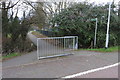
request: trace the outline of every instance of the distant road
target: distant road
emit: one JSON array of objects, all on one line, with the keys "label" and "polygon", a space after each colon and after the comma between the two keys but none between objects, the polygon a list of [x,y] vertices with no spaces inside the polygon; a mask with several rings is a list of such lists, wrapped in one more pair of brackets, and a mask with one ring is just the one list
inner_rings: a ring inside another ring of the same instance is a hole
[{"label": "distant road", "polygon": [[29,33],[27,35],[30,40],[37,46],[37,37],[31,34],[31,32],[27,32]]}]

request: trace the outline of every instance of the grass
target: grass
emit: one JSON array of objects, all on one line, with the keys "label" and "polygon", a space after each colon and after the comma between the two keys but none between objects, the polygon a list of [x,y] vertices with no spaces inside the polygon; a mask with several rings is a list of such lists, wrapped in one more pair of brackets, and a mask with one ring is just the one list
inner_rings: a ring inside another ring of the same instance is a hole
[{"label": "grass", "polygon": [[93,49],[82,49],[85,50],[91,51],[104,52],[113,52],[118,51],[118,46],[113,46],[115,47],[106,48],[108,49],[103,48]]},{"label": "grass", "polygon": [[18,56],[20,56],[20,53],[12,53],[5,56],[2,56],[2,60],[5,60],[11,58]]}]

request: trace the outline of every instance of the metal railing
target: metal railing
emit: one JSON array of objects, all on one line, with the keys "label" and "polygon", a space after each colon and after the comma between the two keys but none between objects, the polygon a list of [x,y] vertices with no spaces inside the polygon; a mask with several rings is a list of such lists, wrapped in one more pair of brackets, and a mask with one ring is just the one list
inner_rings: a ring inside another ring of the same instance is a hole
[{"label": "metal railing", "polygon": [[62,56],[66,55],[73,54],[71,51],[71,50],[75,50],[78,49],[78,37],[76,36],[66,36],[64,37],[56,37],[42,38],[37,38],[37,55],[38,59],[40,59],[52,57]]}]

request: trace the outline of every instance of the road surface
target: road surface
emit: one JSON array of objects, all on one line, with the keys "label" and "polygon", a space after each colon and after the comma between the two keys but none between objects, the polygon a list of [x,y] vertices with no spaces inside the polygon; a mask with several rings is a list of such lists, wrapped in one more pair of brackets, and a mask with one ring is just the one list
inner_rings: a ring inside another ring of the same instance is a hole
[{"label": "road surface", "polygon": [[[117,53],[113,52],[115,53],[100,53],[96,52],[80,51],[75,51],[74,53],[76,54],[72,55],[63,57],[55,58],[54,58],[39,60],[34,61],[30,63],[20,63],[19,64],[20,60],[19,58],[21,57],[21,61],[23,61],[27,59],[23,56],[21,56],[18,58],[16,58],[3,62],[3,77],[6,78],[58,78],[73,74],[89,70],[105,66],[113,64],[118,62],[118,58]],[[115,67],[115,71],[117,71],[116,69]],[[116,74],[118,73],[116,72],[115,72]],[[27,57],[26,54],[25,56]],[[113,76],[116,77],[118,76]],[[34,54],[36,54],[35,52]]]},{"label": "road surface", "polygon": [[105,69],[98,71],[87,74],[80,76],[74,77],[77,78],[117,78],[118,76],[118,66],[114,66],[116,67],[110,67],[112,68]]}]

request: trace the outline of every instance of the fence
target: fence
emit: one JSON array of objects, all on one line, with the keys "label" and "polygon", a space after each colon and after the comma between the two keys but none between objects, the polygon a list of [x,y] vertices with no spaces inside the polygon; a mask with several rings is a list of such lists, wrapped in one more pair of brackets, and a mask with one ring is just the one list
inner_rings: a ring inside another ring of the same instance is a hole
[{"label": "fence", "polygon": [[42,38],[38,38],[37,41],[37,55],[38,59],[40,59],[52,57],[62,56],[66,55],[73,54],[71,51],[71,50],[75,50],[78,49],[78,37],[76,36],[67,36],[63,37],[56,37]]}]

